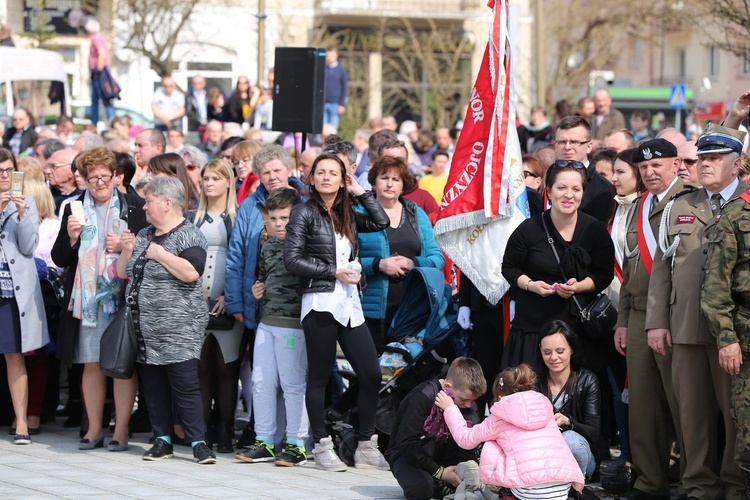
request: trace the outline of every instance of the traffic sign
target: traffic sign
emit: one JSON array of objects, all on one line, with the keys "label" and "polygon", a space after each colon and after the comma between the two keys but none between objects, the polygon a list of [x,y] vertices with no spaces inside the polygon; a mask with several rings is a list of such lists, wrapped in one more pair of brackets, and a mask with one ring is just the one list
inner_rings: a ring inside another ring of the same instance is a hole
[{"label": "traffic sign", "polygon": [[677,85],[672,85],[669,103],[670,108],[675,109],[683,109],[687,107],[687,93],[685,84],[675,84]]}]

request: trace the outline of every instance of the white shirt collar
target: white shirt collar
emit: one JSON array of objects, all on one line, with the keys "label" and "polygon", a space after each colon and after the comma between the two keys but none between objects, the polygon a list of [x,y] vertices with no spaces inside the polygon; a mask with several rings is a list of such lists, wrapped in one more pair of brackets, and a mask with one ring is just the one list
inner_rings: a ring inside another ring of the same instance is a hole
[{"label": "white shirt collar", "polygon": [[[719,192],[724,203],[731,199],[732,196],[736,190],[738,186],[739,182],[738,178],[735,178],[731,184]],[[713,193],[706,188],[706,192],[709,200],[714,193]]]},{"label": "white shirt collar", "polygon": [[655,195],[656,197],[657,203],[661,201],[666,193],[673,187],[679,177],[680,176],[676,176],[667,188],[661,192]]}]

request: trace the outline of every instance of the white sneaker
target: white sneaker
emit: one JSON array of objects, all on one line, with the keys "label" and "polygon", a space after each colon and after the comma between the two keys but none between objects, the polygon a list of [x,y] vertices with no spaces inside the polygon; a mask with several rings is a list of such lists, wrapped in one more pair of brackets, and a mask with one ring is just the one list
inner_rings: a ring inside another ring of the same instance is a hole
[{"label": "white sneaker", "polygon": [[346,464],[342,462],[334,450],[332,438],[330,436],[325,438],[321,439],[319,443],[316,443],[312,451],[315,463],[315,468],[322,470],[336,472],[346,471],[348,468]]},{"label": "white sneaker", "polygon": [[354,455],[355,467],[361,469],[372,469],[384,471],[389,471],[390,468],[388,463],[378,448],[378,435],[373,435],[369,441],[360,441]]}]

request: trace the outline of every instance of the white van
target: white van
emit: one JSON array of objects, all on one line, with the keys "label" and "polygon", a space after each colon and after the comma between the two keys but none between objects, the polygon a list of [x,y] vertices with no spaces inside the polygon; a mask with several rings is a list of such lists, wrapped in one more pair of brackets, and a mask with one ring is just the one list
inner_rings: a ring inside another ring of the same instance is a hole
[{"label": "white van", "polygon": [[56,52],[40,49],[24,49],[12,47],[0,47],[0,118],[10,116],[17,107],[22,106],[30,111],[37,124],[54,123],[61,114],[70,115],[70,102],[67,75],[64,70],[64,63],[62,55]]}]

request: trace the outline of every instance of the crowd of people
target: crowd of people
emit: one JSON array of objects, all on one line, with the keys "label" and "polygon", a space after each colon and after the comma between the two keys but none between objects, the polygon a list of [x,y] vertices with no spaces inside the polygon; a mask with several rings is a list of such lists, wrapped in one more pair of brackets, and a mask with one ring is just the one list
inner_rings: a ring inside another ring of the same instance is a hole
[{"label": "crowd of people", "polygon": [[[28,444],[55,415],[62,385],[67,384],[66,426],[80,427],[79,450],[127,451],[133,432],[151,432],[152,446],[142,457],[150,462],[173,456],[175,444],[189,446],[197,463],[216,463],[216,453],[234,453],[239,462],[305,465],[310,453],[318,470],[346,471],[326,422],[326,409],[342,390],[337,364],[337,344],[357,377],[357,444],[352,456],[355,467],[391,471],[409,499],[442,497],[468,478],[467,461],[478,460],[481,483],[506,489],[515,498],[565,498],[596,477],[601,463],[612,460],[610,445],[619,446],[619,467],[631,471],[634,498],[669,498],[670,460],[678,461],[677,488],[687,498],[742,498],[750,488],[747,394],[748,256],[748,165],[740,123],[750,115],[750,92],[739,97],[723,126],[710,126],[694,141],[669,128],[651,138],[644,113],[633,113],[630,131],[604,89],[581,101],[577,115],[560,106],[554,124],[536,107],[529,127],[518,131],[524,147],[523,168],[531,216],[510,235],[501,268],[515,305],[510,319],[501,304],[489,303],[439,249],[432,232],[460,128],[427,131],[389,116],[372,120],[348,141],[329,130],[306,147],[292,133],[268,145],[231,124],[247,121],[257,96],[242,77],[219,120],[197,113],[195,123],[206,127],[203,145],[187,144],[172,122],[204,100],[195,94],[178,109],[173,81],[166,76],[154,105],[159,126],[146,130],[114,117],[107,132],[74,135],[61,116],[58,130],[38,137],[28,112],[19,108],[0,148],[0,323],[0,345],[5,359],[14,444]],[[378,349],[392,340],[389,329],[403,296],[405,276],[416,268],[439,268],[455,291],[459,324],[470,332],[475,358],[456,357],[443,379],[424,380],[400,404],[386,448],[375,429],[381,374]],[[101,336],[124,305],[130,306],[137,339],[136,376],[109,380],[100,366]],[[585,325],[580,311],[604,293],[619,311],[617,325],[611,334],[595,336]],[[238,399],[247,423],[235,430]]]}]

